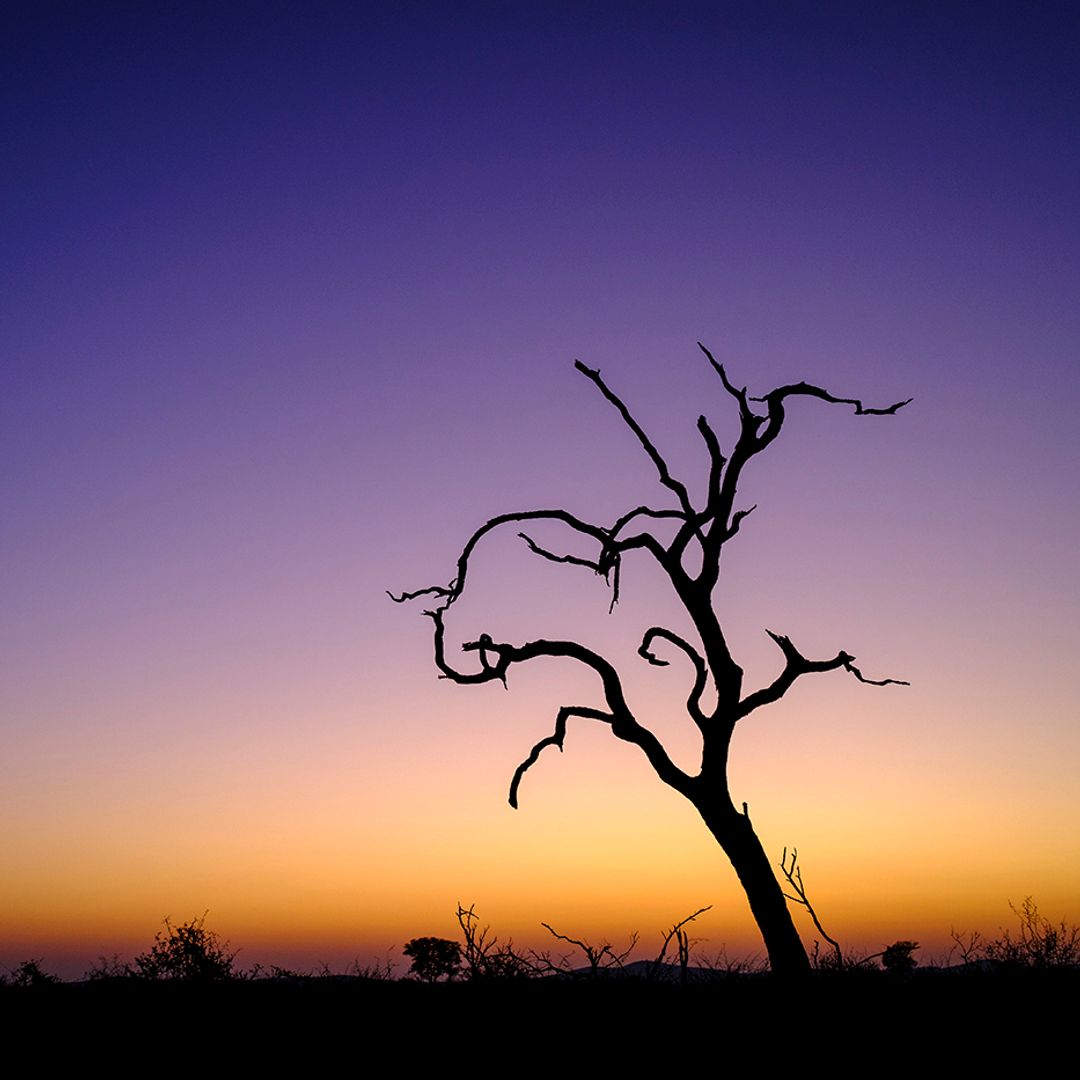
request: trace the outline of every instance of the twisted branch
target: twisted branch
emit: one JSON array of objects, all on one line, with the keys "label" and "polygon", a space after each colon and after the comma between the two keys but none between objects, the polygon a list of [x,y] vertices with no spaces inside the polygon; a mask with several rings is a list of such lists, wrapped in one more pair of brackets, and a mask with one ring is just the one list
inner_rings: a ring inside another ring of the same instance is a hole
[{"label": "twisted branch", "polygon": [[[760,397],[750,397],[746,389],[736,387],[710,351],[698,343],[728,394],[738,403],[741,430],[728,458],[705,415],[696,423],[710,460],[704,510],[695,510],[686,485],[672,475],[668,464],[619,397],[610,390],[598,372],[576,360],[575,365],[616,409],[656,469],[661,484],[674,494],[679,509],[655,509],[641,504],[623,514],[608,528],[593,524],[559,508],[522,511],[492,517],[471,535],[458,558],[456,576],[448,583],[390,595],[398,603],[431,596],[436,603],[424,612],[434,623],[434,659],[440,676],[460,684],[505,683],[511,665],[542,657],[573,659],[592,669],[601,680],[606,707],[564,706],[557,714],[553,733],[537,742],[515,773],[510,786],[510,804],[516,807],[520,780],[547,746],[563,747],[568,719],[575,716],[607,723],[616,737],[639,746],[662,781],[691,798],[695,781],[673,764],[659,740],[630,713],[616,670],[606,659],[577,642],[536,640],[517,646],[493,640],[487,633],[461,646],[463,652],[477,654],[478,670],[460,671],[446,657],[444,614],[463,592],[473,552],[486,535],[504,524],[537,521],[558,522],[599,545],[596,558],[558,553],[540,545],[524,531],[518,533],[533,553],[551,562],[585,567],[604,577],[613,589],[612,608],[618,599],[622,554],[639,549],[649,552],[664,571],[693,623],[708,662],[687,640],[659,626],[645,632],[639,652],[650,665],[668,665],[652,649],[657,638],[668,642],[688,657],[696,675],[687,700],[687,711],[707,739],[728,739],[736,721],[783,696],[800,675],[843,668],[861,683],[878,686],[908,684],[901,679],[868,679],[844,650],[829,660],[807,660],[787,637],[767,631],[785,656],[784,668],[772,683],[739,701],[742,671],[730,654],[712,602],[723,545],[738,533],[745,518],[756,508],[733,510],[743,467],[777,437],[784,423],[786,400],[802,396],[853,407],[856,415],[894,415],[912,399],[879,408],[865,406],[860,399],[838,397],[823,388],[804,382],[779,387]],[[667,545],[647,529],[629,534],[629,527],[640,519],[678,524],[674,538]],[[682,566],[687,545],[696,537],[702,548],[701,570],[694,576]],[[719,700],[712,717],[705,716],[700,703],[711,674]],[[764,403],[766,415],[754,413],[751,402]]]},{"label": "twisted branch", "polygon": [[893,415],[900,409],[911,402],[913,398],[903,400],[883,408],[865,407],[859,399],[836,397],[821,387],[803,382],[792,384],[776,389],[765,395],[751,398],[750,400],[767,403],[772,407],[774,402],[779,402],[789,396],[798,395],[814,397],[834,404],[849,404],[855,406],[855,415]]},{"label": "twisted branch", "polygon": [[541,750],[548,745],[560,745],[565,732],[565,720],[570,714],[608,721],[615,736],[640,748],[660,779],[675,789],[685,793],[689,790],[690,777],[675,765],[656,736],[636,719],[627,705],[619,676],[612,664],[594,651],[574,641],[550,641],[541,639],[518,646],[496,642],[487,633],[461,646],[463,652],[476,653],[480,663],[480,671],[462,672],[450,665],[445,656],[444,607],[425,612],[433,621],[435,664],[443,676],[458,684],[478,684],[497,681],[506,686],[510,665],[544,657],[572,659],[592,669],[600,678],[607,711],[573,708],[564,716],[560,711],[554,735],[538,743],[514,776],[511,805],[516,805],[516,791],[522,775],[536,760]]},{"label": "twisted branch", "polygon": [[596,709],[580,706],[563,706],[557,713],[553,734],[538,741],[532,748],[528,756],[516,769],[510,785],[509,794],[509,804],[513,809],[518,809],[518,789],[525,772],[537,762],[542,751],[549,746],[556,746],[562,753],[566,734],[567,720],[572,716],[588,719],[593,719],[613,725],[614,717],[609,713]]},{"label": "twisted branch", "polygon": [[490,519],[474,532],[465,545],[457,562],[458,574],[446,587],[434,586],[396,595],[388,590],[388,594],[394,602],[401,603],[426,595],[432,595],[443,599],[442,609],[449,607],[461,594],[465,585],[470,558],[480,540],[486,535],[503,524],[537,520],[549,520],[560,521],[572,529],[597,541],[604,547],[608,546],[609,536],[605,530],[582,520],[562,509],[544,509],[503,514]]}]

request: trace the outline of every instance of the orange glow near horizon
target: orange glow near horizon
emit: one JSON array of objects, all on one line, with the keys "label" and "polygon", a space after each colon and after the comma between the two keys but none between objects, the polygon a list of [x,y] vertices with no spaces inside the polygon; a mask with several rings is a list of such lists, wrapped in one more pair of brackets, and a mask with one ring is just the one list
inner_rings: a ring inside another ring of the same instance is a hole
[{"label": "orange glow near horizon", "polygon": [[[148,946],[164,915],[178,922],[210,910],[208,924],[242,950],[240,963],[342,964],[354,956],[378,957],[416,935],[455,936],[455,903],[475,904],[484,923],[527,948],[549,948],[540,921],[585,938],[623,939],[638,930],[646,951],[662,929],[699,906],[714,905],[698,924],[705,952],[725,946],[730,956],[761,950],[734,873],[690,806],[657,783],[633,751],[598,728],[574,730],[563,755],[550,751],[527,776],[518,813],[505,806],[506,762],[462,746],[440,759],[402,772],[393,746],[367,772],[377,780],[358,793],[352,782],[352,755],[340,754],[323,770],[317,790],[286,791],[285,757],[251,762],[229,792],[196,812],[165,785],[144,793],[140,814],[108,813],[100,792],[69,790],[71,801],[97,799],[99,814],[68,822],[62,842],[25,835],[7,850],[8,864],[21,870],[5,879],[4,964],[12,965],[26,953],[83,958],[83,970],[98,954],[132,955]],[[932,799],[899,800],[911,778],[831,765],[820,756],[809,784],[797,744],[790,759],[761,734],[761,752],[746,738],[746,768],[734,769],[734,787],[756,792],[750,811],[768,849],[778,857],[787,839],[799,847],[805,882],[827,929],[849,946],[870,951],[900,937],[920,940],[927,955],[946,952],[950,928],[993,930],[1012,921],[1006,904],[1033,892],[1045,913],[1066,915],[1080,887],[1076,869],[1059,857],[1068,844],[1069,803],[1043,808],[1062,825],[1032,842],[1024,816],[1001,820],[992,789],[955,784]],[[814,928],[795,915],[808,943]],[[992,857],[995,850],[1010,851],[1008,863]]]}]

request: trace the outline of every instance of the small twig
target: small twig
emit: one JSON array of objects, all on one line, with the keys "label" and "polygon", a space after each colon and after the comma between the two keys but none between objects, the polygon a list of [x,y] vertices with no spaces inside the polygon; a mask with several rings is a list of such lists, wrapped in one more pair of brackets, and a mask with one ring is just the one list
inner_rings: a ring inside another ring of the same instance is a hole
[{"label": "small twig", "polygon": [[832,947],[835,953],[837,968],[841,970],[844,966],[844,959],[839,943],[826,932],[822,926],[817,914],[806,894],[802,879],[801,872],[797,865],[797,849],[792,849],[790,868],[787,864],[787,848],[785,847],[783,853],[780,867],[785,878],[797,895],[793,896],[785,892],[784,897],[806,908],[816,928],[821,935]]},{"label": "small twig", "polygon": [[603,571],[598,561],[590,560],[570,555],[557,555],[540,546],[525,533],[519,531],[518,536],[525,541],[532,552],[552,562],[576,565],[588,568],[603,576]]}]

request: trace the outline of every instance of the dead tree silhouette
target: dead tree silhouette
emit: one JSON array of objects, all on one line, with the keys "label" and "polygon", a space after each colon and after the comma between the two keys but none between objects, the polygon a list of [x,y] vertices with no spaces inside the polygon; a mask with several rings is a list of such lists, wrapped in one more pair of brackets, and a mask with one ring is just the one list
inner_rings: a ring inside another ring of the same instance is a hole
[{"label": "dead tree silhouette", "polygon": [[[570,704],[558,709],[552,734],[538,741],[512,777],[508,801],[516,809],[521,779],[547,746],[562,748],[570,718],[591,720],[608,725],[616,738],[634,744],[643,752],[659,779],[691,802],[731,862],[744,889],[775,974],[795,974],[810,970],[808,958],[794,925],[783,892],[750,819],[746,803],[737,809],[728,790],[728,756],[735,725],[756,711],[780,699],[802,675],[843,669],[861,682],[878,686],[906,683],[896,679],[869,680],[855,664],[855,657],[842,650],[829,659],[807,659],[787,636],[766,630],[783,655],[784,667],[770,684],[743,696],[743,670],[731,654],[714,603],[723,550],[755,507],[735,509],[737,489],[746,465],[779,437],[791,399],[808,398],[853,407],[856,415],[893,415],[912,399],[881,408],[866,408],[859,399],[840,397],[807,382],[782,386],[756,398],[734,385],[709,350],[698,344],[738,409],[740,428],[729,457],[723,454],[718,437],[703,414],[696,424],[709,458],[705,503],[696,507],[687,485],[673,476],[663,456],[623,402],[596,371],[576,360],[575,366],[615,408],[655,467],[661,485],[670,493],[676,506],[662,510],[638,504],[608,526],[590,523],[561,508],[517,511],[490,518],[470,536],[458,560],[456,576],[450,583],[389,596],[398,603],[430,596],[436,603],[423,613],[434,623],[434,662],[442,676],[460,684],[504,683],[511,666],[544,657],[565,658],[590,668],[599,679],[605,707]],[[604,577],[612,589],[611,610],[619,599],[621,561],[626,552],[646,551],[664,572],[695,629],[701,648],[669,629],[653,625],[644,634],[638,652],[650,665],[668,665],[654,650],[660,641],[685,655],[695,675],[685,707],[702,740],[700,769],[695,776],[677,767],[657,737],[637,720],[627,703],[618,671],[606,658],[574,640],[532,640],[519,645],[495,640],[486,633],[460,647],[477,658],[478,670],[460,671],[446,659],[445,615],[465,589],[470,563],[479,542],[495,529],[530,522],[557,522],[597,545],[595,558],[552,552],[521,531],[520,537],[537,556],[554,562],[587,568]],[[754,411],[752,403],[764,405],[764,416]]]}]

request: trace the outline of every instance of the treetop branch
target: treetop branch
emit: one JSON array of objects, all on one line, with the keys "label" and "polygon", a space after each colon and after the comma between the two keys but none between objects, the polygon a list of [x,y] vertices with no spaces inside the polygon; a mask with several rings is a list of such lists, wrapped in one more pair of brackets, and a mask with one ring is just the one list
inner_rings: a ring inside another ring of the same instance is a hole
[{"label": "treetop branch", "polygon": [[830,403],[854,405],[856,415],[893,415],[901,408],[912,402],[913,398],[903,400],[883,408],[865,407],[859,399],[837,397],[820,387],[803,382],[778,388],[760,397],[751,398],[751,400],[767,403],[771,407],[773,403],[783,401],[786,397],[798,395],[814,397]]},{"label": "treetop branch", "polygon": [[611,391],[603,380],[598,370],[590,369],[579,360],[575,360],[575,367],[596,385],[606,399],[614,405],[627,425],[637,438],[639,442],[656,467],[661,484],[675,493],[684,514],[689,518],[695,515],[686,487],[672,476],[666,462],[644,431],[618,396]]},{"label": "treetop branch", "polygon": [[764,421],[764,418],[754,414],[750,407],[746,388],[738,389],[730,382],[723,365],[716,360],[711,351],[698,341],[699,347],[719,376],[725,389],[739,403],[740,415],[744,425],[751,425],[755,427]]},{"label": "treetop branch", "polygon": [[830,671],[842,668],[854,675],[858,681],[871,685],[881,686],[890,685],[911,685],[907,681],[890,678],[879,680],[867,679],[854,665],[855,657],[842,650],[834,658],[818,661],[810,660],[803,656],[787,636],[777,634],[770,630],[765,631],[780,648],[785,658],[785,668],[770,685],[749,695],[739,704],[736,720],[744,717],[761,706],[775,702],[783,696],[799,677],[805,674]]}]

